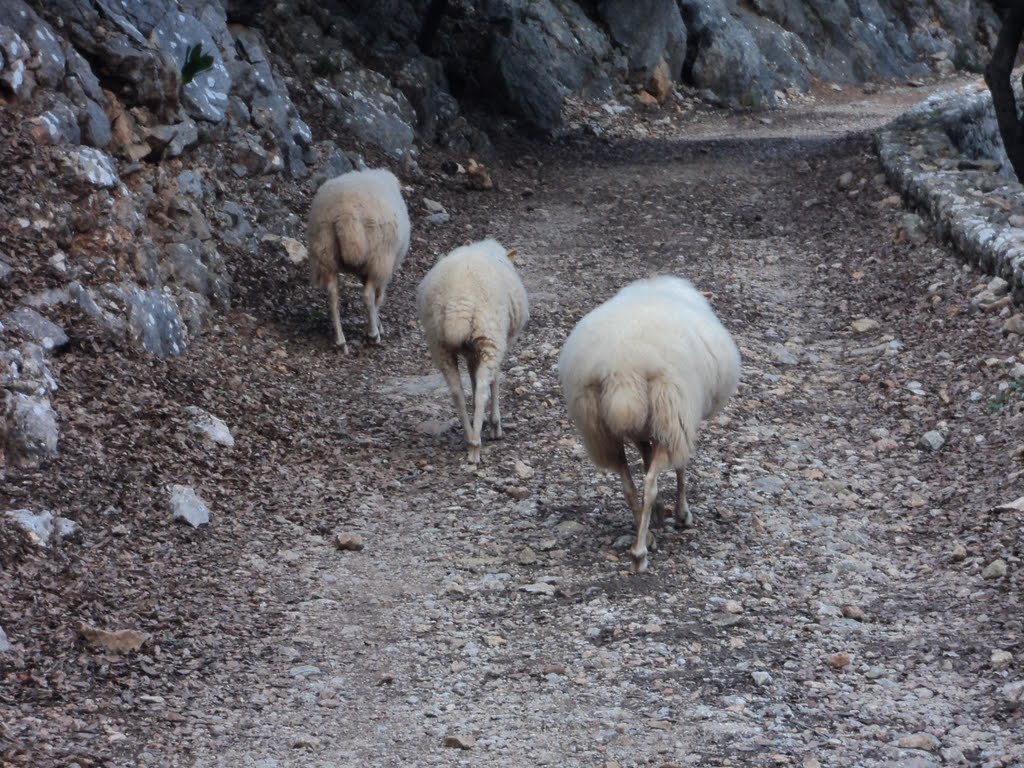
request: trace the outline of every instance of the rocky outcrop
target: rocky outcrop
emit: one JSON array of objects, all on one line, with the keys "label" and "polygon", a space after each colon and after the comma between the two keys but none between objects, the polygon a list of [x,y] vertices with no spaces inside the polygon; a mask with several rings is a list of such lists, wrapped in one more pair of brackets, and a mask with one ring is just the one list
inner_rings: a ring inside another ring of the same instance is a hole
[{"label": "rocky outcrop", "polygon": [[1003,281],[999,288],[978,295],[975,305],[990,312],[1009,311],[1003,296],[1011,293],[1018,303],[1024,302],[1024,190],[1014,177],[999,136],[990,94],[983,88],[973,86],[965,91],[942,94],[909,111],[877,134],[876,144],[890,184],[899,189],[912,205],[922,210],[931,220],[937,232],[955,244],[959,251],[979,268]]}]

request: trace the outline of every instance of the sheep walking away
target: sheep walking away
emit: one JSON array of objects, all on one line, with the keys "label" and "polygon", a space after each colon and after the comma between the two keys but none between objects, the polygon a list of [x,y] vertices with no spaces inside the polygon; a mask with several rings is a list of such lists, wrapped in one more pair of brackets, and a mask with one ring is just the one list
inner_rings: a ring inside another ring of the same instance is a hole
[{"label": "sheep walking away", "polygon": [[[637,527],[637,538],[631,549],[634,572],[647,569],[647,543],[659,472],[674,467],[678,483],[674,517],[688,527],[694,523],[685,498],[685,467],[694,448],[700,422],[721,411],[738,386],[741,360],[736,345],[703,296],[685,279],[665,276],[635,281],[581,319],[561,350],[558,369],[568,413],[580,433],[588,455],[600,467],[618,473]],[[632,442],[640,452],[645,470],[642,502],[629,470],[625,452],[625,443]]]},{"label": "sheep walking away", "polygon": [[[500,367],[508,350],[529,319],[529,308],[527,294],[511,260],[514,254],[492,239],[457,248],[437,262],[420,283],[417,293],[417,304],[432,360],[445,377],[469,445],[468,460],[472,463],[479,462],[484,411],[489,397],[491,433],[496,439],[502,436],[499,402]],[[470,421],[458,368],[460,356],[465,359],[471,382],[474,414]]]},{"label": "sheep walking away", "polygon": [[410,221],[397,178],[386,169],[372,169],[347,173],[322,183],[312,202],[308,224],[309,253],[312,284],[327,290],[337,345],[347,354],[348,350],[340,319],[339,271],[360,278],[368,314],[367,334],[371,342],[380,343],[383,332],[379,314],[387,286],[407,254],[410,241]]}]

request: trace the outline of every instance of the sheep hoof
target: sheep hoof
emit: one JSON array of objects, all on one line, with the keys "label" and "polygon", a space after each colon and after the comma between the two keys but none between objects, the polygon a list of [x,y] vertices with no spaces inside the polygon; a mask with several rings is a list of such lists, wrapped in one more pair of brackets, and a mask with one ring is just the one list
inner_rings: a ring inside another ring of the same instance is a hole
[{"label": "sheep hoof", "polygon": [[653,552],[657,551],[657,543],[656,539],[654,535],[650,530],[647,534],[646,544],[647,550]]},{"label": "sheep hoof", "polygon": [[500,425],[491,425],[491,435],[492,439],[498,440],[503,439],[503,431]]},{"label": "sheep hoof", "polygon": [[480,446],[470,446],[468,450],[468,459],[469,463],[474,464],[478,464],[480,461]]},{"label": "sheep hoof", "polygon": [[641,554],[631,553],[633,561],[631,565],[631,571],[637,574],[645,572],[648,568],[649,561],[648,560],[646,550]]},{"label": "sheep hoof", "polygon": [[347,343],[344,341],[336,341],[335,346],[345,355],[349,355],[349,349]]},{"label": "sheep hoof", "polygon": [[371,334],[368,338],[370,343],[374,345],[381,345],[382,341],[381,342],[381,337],[379,333]]}]

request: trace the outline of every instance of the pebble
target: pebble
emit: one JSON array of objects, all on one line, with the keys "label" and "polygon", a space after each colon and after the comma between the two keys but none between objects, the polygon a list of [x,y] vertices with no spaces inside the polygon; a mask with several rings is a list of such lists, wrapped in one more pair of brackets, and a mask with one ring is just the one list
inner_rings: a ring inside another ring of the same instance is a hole
[{"label": "pebble", "polygon": [[860,335],[878,329],[880,325],[878,321],[870,318],[861,318],[851,323],[850,328],[856,334]]},{"label": "pebble", "polygon": [[11,646],[7,636],[2,626],[0,626],[0,653],[8,652],[11,648]]},{"label": "pebble", "polygon": [[211,442],[226,447],[234,447],[235,441],[229,428],[224,421],[201,408],[190,405],[186,410],[194,419],[191,426],[192,430],[201,434]]},{"label": "pebble", "polygon": [[751,676],[757,686],[765,686],[772,683],[772,677],[768,672],[761,670],[751,672]]},{"label": "pebble", "polygon": [[724,612],[731,614],[738,614],[743,612],[744,608],[741,602],[734,600],[727,600],[723,607]]},{"label": "pebble", "polygon": [[1013,333],[1019,335],[1024,336],[1024,314],[1018,313],[1008,318],[1004,323],[1002,330],[1003,334],[1008,334]]},{"label": "pebble", "polygon": [[829,665],[834,668],[840,670],[848,666],[851,660],[849,654],[846,652],[840,652],[829,656],[827,660]]},{"label": "pebble", "polygon": [[844,617],[850,619],[858,621],[864,621],[865,617],[864,611],[859,607],[852,605],[845,605],[842,611]]},{"label": "pebble", "polygon": [[942,745],[938,738],[931,734],[923,732],[919,732],[904,736],[898,740],[897,745],[902,748],[907,749],[915,749],[927,751],[933,751],[937,749]]},{"label": "pebble", "polygon": [[530,565],[536,563],[538,560],[538,556],[536,552],[528,546],[519,553],[518,558],[519,563],[523,565]]},{"label": "pebble", "polygon": [[520,460],[516,460],[514,466],[514,470],[517,476],[522,480],[530,480],[535,474],[534,468]]},{"label": "pebble", "polygon": [[1007,573],[1008,569],[1007,563],[1002,558],[992,561],[982,572],[982,577],[990,580],[1004,577]]},{"label": "pebble", "polygon": [[340,533],[336,535],[334,542],[336,547],[342,551],[352,551],[357,552],[361,551],[366,547],[363,539],[360,535],[352,533]]},{"label": "pebble", "polygon": [[991,652],[990,663],[994,670],[1002,670],[1009,667],[1013,660],[1013,654],[1007,651],[998,649]]},{"label": "pebble", "polygon": [[472,749],[476,743],[476,739],[468,735],[449,735],[444,738],[443,743],[445,747],[466,750]]},{"label": "pebble", "polygon": [[963,544],[959,542],[955,544],[949,558],[954,562],[961,562],[967,558],[968,553],[966,548]]},{"label": "pebble", "polygon": [[1006,702],[1012,705],[1017,705],[1024,702],[1024,680],[1013,682],[1004,685],[1000,690],[1000,692]]},{"label": "pebble", "polygon": [[210,512],[208,507],[196,493],[194,489],[188,486],[174,484],[170,486],[170,495],[169,504],[172,514],[172,519],[182,521],[194,527],[210,523]]},{"label": "pebble", "polygon": [[933,430],[925,433],[921,436],[918,445],[922,448],[933,451],[937,451],[943,447],[945,440],[940,432]]},{"label": "pebble", "polygon": [[854,175],[852,171],[847,171],[840,175],[837,180],[837,188],[841,190],[849,189],[852,185],[854,180]]}]

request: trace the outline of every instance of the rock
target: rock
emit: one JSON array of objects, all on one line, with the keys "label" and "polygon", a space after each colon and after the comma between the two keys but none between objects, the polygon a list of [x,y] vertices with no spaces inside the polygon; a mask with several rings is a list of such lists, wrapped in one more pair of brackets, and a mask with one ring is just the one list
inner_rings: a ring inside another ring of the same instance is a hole
[{"label": "rock", "polygon": [[90,98],[86,103],[84,109],[84,124],[82,129],[84,142],[90,146],[101,150],[109,146],[113,138],[111,122],[103,108]]},{"label": "rock", "polygon": [[1009,667],[1013,660],[1013,654],[1007,651],[998,649],[991,652],[990,665],[995,670],[1002,670]]},{"label": "rock", "polygon": [[954,562],[962,562],[967,558],[968,552],[966,548],[963,544],[958,542],[955,545],[950,555],[950,560]]},{"label": "rock", "polygon": [[62,347],[69,342],[69,338],[61,327],[44,317],[34,309],[22,306],[15,309],[5,315],[2,320],[3,326],[37,343],[45,350],[50,350]]},{"label": "rock", "polygon": [[7,398],[8,420],[5,448],[12,463],[21,467],[34,467],[47,460],[56,456],[58,451],[58,428],[56,414],[47,398],[16,392]]},{"label": "rock", "polygon": [[1006,320],[1002,328],[1003,334],[1016,334],[1024,337],[1024,314],[1017,313]]},{"label": "rock", "polygon": [[195,528],[210,522],[210,511],[206,504],[202,501],[192,487],[175,484],[170,486],[170,495],[169,504],[173,519],[182,521]]},{"label": "rock", "polygon": [[1004,279],[1000,277],[994,277],[986,286],[988,291],[998,298],[1005,296],[1009,291],[1009,283]]},{"label": "rock", "polygon": [[518,459],[516,459],[514,463],[514,470],[517,476],[522,480],[528,480],[534,477],[535,473],[534,468]]},{"label": "rock", "polygon": [[641,90],[636,97],[640,104],[651,107],[659,105],[657,98],[645,90]]},{"label": "rock", "polygon": [[645,89],[659,102],[663,102],[672,94],[672,83],[669,66],[662,58],[658,63],[646,84]]},{"label": "rock", "polygon": [[448,223],[452,217],[447,213],[437,213],[426,216],[423,220],[423,223],[431,225],[438,225]]},{"label": "rock", "polygon": [[845,652],[840,652],[829,656],[827,662],[833,669],[841,670],[848,666],[851,660],[849,654]]},{"label": "rock", "polygon": [[137,652],[151,637],[147,634],[136,630],[126,629],[115,631],[109,631],[96,628],[89,625],[84,622],[78,622],[76,627],[81,636],[91,645],[107,650],[120,653]]},{"label": "rock", "polygon": [[5,632],[2,626],[0,626],[0,653],[5,653],[11,651],[11,645]]},{"label": "rock", "polygon": [[470,750],[475,746],[476,742],[474,737],[467,735],[449,735],[444,738],[443,743],[445,747],[466,750]]},{"label": "rock", "polygon": [[865,612],[860,608],[853,605],[845,605],[842,610],[842,615],[846,618],[861,622],[865,620]]},{"label": "rock", "polygon": [[1005,702],[1013,706],[1017,706],[1024,703],[1024,679],[1006,684],[999,690]]},{"label": "rock", "polygon": [[306,246],[294,238],[288,237],[281,237],[281,243],[285,250],[288,259],[292,264],[299,265],[308,260],[308,252]]},{"label": "rock", "polygon": [[504,106],[539,132],[549,135],[557,134],[562,126],[562,105],[564,97],[571,94],[592,98],[610,95],[612,50],[609,40],[576,3],[563,3],[547,0],[524,3],[498,0],[488,4],[490,28],[495,36],[487,49],[496,79],[492,90],[503,95]]},{"label": "rock", "polygon": [[915,749],[927,751],[936,751],[941,745],[940,740],[932,734],[924,732],[919,732],[904,736],[897,741],[898,746],[905,749]]},{"label": "rock", "polygon": [[48,547],[53,536],[62,539],[70,537],[80,529],[76,522],[63,517],[54,516],[52,512],[45,510],[37,514],[25,509],[9,510],[5,515],[25,531],[31,543],[44,548]]},{"label": "rock", "polygon": [[881,326],[877,320],[866,318],[862,318],[851,323],[850,327],[853,332],[858,335],[862,335],[878,329]]},{"label": "rock", "polygon": [[793,366],[799,364],[799,360],[793,352],[785,345],[776,343],[770,346],[768,351],[775,362],[781,365]]},{"label": "rock", "polygon": [[681,73],[686,57],[687,49],[687,31],[677,3],[673,0],[600,0],[597,4],[597,11],[609,32],[612,41],[625,51],[629,69],[651,76],[660,66],[664,72],[664,82],[668,88],[668,72]]},{"label": "rock", "polygon": [[444,206],[440,203],[434,200],[427,198],[423,198],[423,203],[424,207],[428,213],[446,213]]},{"label": "rock", "polygon": [[767,672],[762,670],[758,670],[751,673],[752,678],[755,684],[762,687],[771,684],[773,680],[771,675]]},{"label": "rock", "polygon": [[848,170],[839,176],[836,184],[838,189],[843,190],[847,190],[853,185],[854,179],[854,173]]},{"label": "rock", "polygon": [[742,603],[736,600],[727,600],[723,606],[723,612],[730,614],[738,614],[742,613],[744,609]]},{"label": "rock", "polygon": [[523,565],[530,565],[535,564],[538,560],[538,556],[530,547],[526,547],[518,554],[518,562]]},{"label": "rock", "polygon": [[146,140],[152,151],[153,159],[180,157],[186,149],[196,144],[199,140],[199,133],[197,124],[191,119],[187,117],[182,121],[172,125],[159,125],[149,130]]},{"label": "rock", "polygon": [[59,143],[76,144],[81,143],[81,133],[77,116],[72,108],[66,104],[58,104],[31,121],[34,126],[32,130],[33,138],[40,143],[61,144]]},{"label": "rock", "polygon": [[585,532],[588,527],[577,521],[569,520],[558,523],[555,527],[555,530],[561,533],[574,534]]},{"label": "rock", "polygon": [[557,591],[556,587],[554,585],[543,582],[538,582],[521,586],[518,590],[532,594],[539,594],[551,596],[555,595]]},{"label": "rock", "polygon": [[81,180],[97,187],[106,188],[116,187],[120,182],[113,159],[106,153],[101,150],[89,147],[80,147],[70,151],[67,156],[67,161],[72,171]]},{"label": "rock", "polygon": [[108,284],[104,288],[104,292],[109,298],[125,303],[128,317],[128,335],[132,343],[148,352],[162,357],[179,355],[186,347],[186,327],[178,307],[170,296],[158,289],[144,290],[129,282],[120,285]]},{"label": "rock", "polygon": [[928,231],[925,221],[921,216],[913,213],[908,213],[903,215],[901,222],[901,229],[905,236],[910,242],[917,243],[923,242],[927,239]]},{"label": "rock", "polygon": [[493,189],[493,182],[486,166],[471,159],[467,162],[465,184],[467,188],[481,191]]},{"label": "rock", "polygon": [[20,35],[12,29],[6,26],[0,26],[0,82],[15,96],[21,95],[27,84],[26,75],[26,63],[31,55],[31,51]]},{"label": "rock", "polygon": [[234,447],[235,441],[227,425],[219,418],[198,407],[190,406],[185,409],[194,419],[190,429],[201,434],[210,442],[227,447]]},{"label": "rock", "polygon": [[919,447],[932,451],[937,451],[943,447],[945,440],[940,432],[933,430],[925,433],[920,438],[918,443]]},{"label": "rock", "polygon": [[340,533],[336,535],[334,542],[336,547],[342,551],[352,551],[357,552],[361,551],[366,547],[363,539],[360,535],[352,533]]},{"label": "rock", "polygon": [[1016,500],[998,505],[993,508],[997,511],[1024,512],[1024,497],[1018,497]]},{"label": "rock", "polygon": [[401,92],[391,86],[387,78],[373,71],[355,67],[332,79],[331,84],[320,78],[313,83],[313,88],[328,108],[337,112],[343,124],[359,139],[378,147],[394,159],[403,159],[413,147],[415,136],[414,124],[416,120],[415,111]]},{"label": "rock", "polygon": [[5,262],[0,260],[0,283],[4,282],[11,273],[13,269]]},{"label": "rock", "polygon": [[189,48],[200,46],[202,55],[213,57],[212,66],[195,74],[191,80],[181,86],[182,102],[191,117],[213,123],[219,122],[225,118],[231,82],[222,54],[206,24],[194,17],[174,9],[166,13],[151,31],[150,38],[157,46],[173,59],[179,72],[183,70]]},{"label": "rock", "polygon": [[984,579],[991,580],[998,579],[1006,576],[1008,569],[1006,561],[1000,558],[993,561],[983,570],[981,575]]}]

